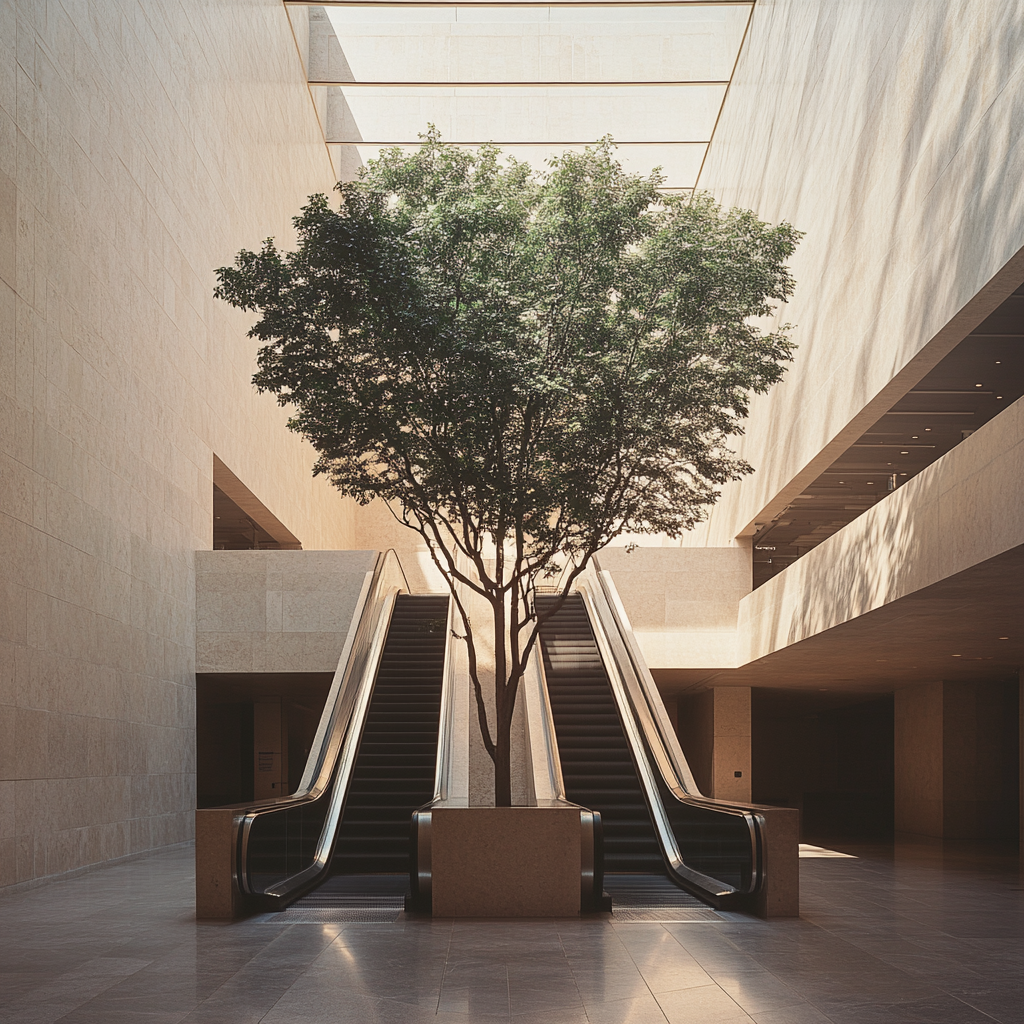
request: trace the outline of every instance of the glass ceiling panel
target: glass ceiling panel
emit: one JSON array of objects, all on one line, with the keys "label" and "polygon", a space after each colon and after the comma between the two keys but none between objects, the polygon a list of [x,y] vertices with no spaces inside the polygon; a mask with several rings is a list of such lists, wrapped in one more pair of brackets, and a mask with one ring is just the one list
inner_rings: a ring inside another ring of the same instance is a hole
[{"label": "glass ceiling panel", "polygon": [[616,86],[532,88],[496,87],[428,88],[405,86],[398,88],[364,87],[332,90],[327,129],[329,142],[415,143],[428,124],[436,125],[445,141],[467,143],[588,143],[610,133],[618,142],[705,142],[709,139],[724,96],[725,86]]},{"label": "glass ceiling panel", "polygon": [[[668,145],[621,146],[616,148],[615,157],[628,172],[646,174],[659,165],[665,178],[664,191],[684,191],[692,189],[706,150],[706,144]],[[356,177],[359,167],[379,155],[381,147],[358,145],[331,146],[339,178],[350,179]],[[583,146],[570,146],[559,144],[555,146],[526,145],[509,147],[505,152],[516,159],[530,163],[534,168],[543,169],[548,159],[567,150],[581,150]],[[405,146],[400,148],[411,153],[416,147]]]},{"label": "glass ceiling panel", "polygon": [[337,7],[325,9],[341,48],[341,60],[331,60],[330,80],[366,82],[592,82],[725,81],[730,77],[749,15],[748,5],[721,7],[520,7],[516,8],[450,7]]}]

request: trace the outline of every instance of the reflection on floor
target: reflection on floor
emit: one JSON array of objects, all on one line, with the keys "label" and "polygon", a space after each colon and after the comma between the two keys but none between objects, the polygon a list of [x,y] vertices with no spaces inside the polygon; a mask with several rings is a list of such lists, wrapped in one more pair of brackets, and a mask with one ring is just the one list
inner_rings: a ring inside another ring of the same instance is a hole
[{"label": "reflection on floor", "polygon": [[0,1022],[84,1024],[229,1024],[479,1022],[510,1019],[522,1024],[647,1024],[723,1024],[746,1021],[769,1024],[932,1022],[958,1024],[1024,1021],[1024,908],[1017,854],[975,846],[921,843],[883,847],[841,847],[854,857],[811,856],[802,860],[803,919],[769,923],[730,913],[695,922],[617,922],[605,915],[579,920],[505,922],[398,919],[388,923],[275,923],[255,919],[231,925],[196,924],[192,915],[192,850],[184,846],[0,899]]}]

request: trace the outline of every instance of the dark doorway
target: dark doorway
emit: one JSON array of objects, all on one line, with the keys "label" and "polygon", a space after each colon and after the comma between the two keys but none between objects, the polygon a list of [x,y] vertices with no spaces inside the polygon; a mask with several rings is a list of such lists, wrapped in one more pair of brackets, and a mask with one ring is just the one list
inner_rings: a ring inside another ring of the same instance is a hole
[{"label": "dark doorway", "polygon": [[752,797],[755,802],[800,808],[803,840],[813,843],[836,841],[875,841],[892,839],[894,790],[893,695],[756,688],[752,692]]},{"label": "dark doorway", "polygon": [[[196,728],[197,740],[197,806],[201,808],[245,802],[269,796],[284,796],[297,790],[334,675],[330,673],[263,673],[241,674],[197,674]],[[256,792],[264,782],[266,791]]]}]

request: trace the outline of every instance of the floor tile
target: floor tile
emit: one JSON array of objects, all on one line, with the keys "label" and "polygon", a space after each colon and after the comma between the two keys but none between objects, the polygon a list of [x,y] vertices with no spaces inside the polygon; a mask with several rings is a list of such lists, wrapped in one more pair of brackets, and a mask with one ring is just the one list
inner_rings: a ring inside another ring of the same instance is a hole
[{"label": "floor tile", "polygon": [[283,924],[262,918],[226,925],[194,922],[192,850],[177,848],[21,893],[0,894],[0,1024],[376,1024],[479,1024],[511,1020],[521,1024],[920,1024],[1024,1024],[1024,910],[1018,861],[1005,851],[957,844],[851,848],[857,859],[807,859],[801,862],[803,919],[765,922],[732,912],[714,924],[621,923],[606,915],[559,921],[447,921],[401,915],[394,924]]}]

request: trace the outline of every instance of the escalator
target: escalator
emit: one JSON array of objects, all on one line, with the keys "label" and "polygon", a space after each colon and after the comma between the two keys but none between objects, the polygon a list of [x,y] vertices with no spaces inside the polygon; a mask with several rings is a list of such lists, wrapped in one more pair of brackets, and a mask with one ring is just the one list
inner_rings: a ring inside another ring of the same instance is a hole
[{"label": "escalator", "polygon": [[[540,636],[547,685],[558,745],[566,799],[600,812],[602,818],[605,873],[626,872],[663,873],[662,855],[596,642],[581,597],[573,595],[544,627]],[[538,610],[542,614],[554,599],[538,597]]]},{"label": "escalator", "polygon": [[331,862],[331,875],[382,873],[409,874],[409,818],[414,810],[429,801],[433,795],[442,681],[448,597],[400,595],[397,600],[387,636]]},{"label": "escalator", "polygon": [[299,792],[273,804],[248,808],[237,822],[238,881],[252,909],[282,910],[304,897],[329,899],[333,889],[358,891],[362,884],[379,887],[386,875],[407,880],[409,868],[409,825],[411,813],[433,796],[447,633],[448,597],[400,594],[407,586],[396,562],[379,564],[366,587],[357,629],[343,658]]},{"label": "escalator", "polygon": [[[596,586],[572,596],[542,625],[539,641],[567,799],[601,813],[604,833],[604,869],[608,892],[635,890],[640,883],[645,892],[667,901],[681,889],[718,908],[747,908],[760,882],[759,821],[748,810],[700,796],[687,769],[675,771],[671,740],[659,732],[635,664],[626,645],[627,638],[609,602]],[[556,597],[537,597],[538,613],[550,612]],[[676,743],[675,760],[683,760]]]}]

